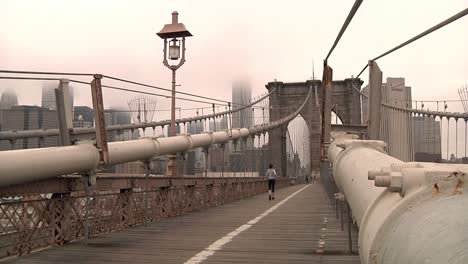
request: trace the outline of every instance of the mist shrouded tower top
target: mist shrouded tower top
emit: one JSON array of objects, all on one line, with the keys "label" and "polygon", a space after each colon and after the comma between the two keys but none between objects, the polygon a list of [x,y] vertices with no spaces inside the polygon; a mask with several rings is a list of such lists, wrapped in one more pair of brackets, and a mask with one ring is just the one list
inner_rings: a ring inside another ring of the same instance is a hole
[{"label": "mist shrouded tower top", "polygon": [[9,109],[14,106],[18,105],[18,99],[15,91],[10,89],[9,89],[5,91],[4,91],[1,96],[0,99],[0,109]]},{"label": "mist shrouded tower top", "polygon": [[[252,101],[252,93],[250,83],[243,80],[233,81],[232,88],[232,98],[233,110],[235,110],[251,103]],[[251,108],[247,108],[240,111],[236,112],[232,114],[232,126],[235,128],[247,128],[253,126],[253,121],[252,110]],[[247,146],[244,142],[238,145],[239,151],[243,151],[250,146]]]}]

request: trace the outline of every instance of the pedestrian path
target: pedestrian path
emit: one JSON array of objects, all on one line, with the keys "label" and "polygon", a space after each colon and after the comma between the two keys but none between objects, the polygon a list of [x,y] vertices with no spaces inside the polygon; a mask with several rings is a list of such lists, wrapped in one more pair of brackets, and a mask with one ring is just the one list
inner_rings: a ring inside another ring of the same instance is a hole
[{"label": "pedestrian path", "polygon": [[[50,248],[21,257],[9,260],[3,263],[27,264],[60,263],[74,264],[109,263],[182,263],[192,264],[199,263],[337,263],[355,264],[360,263],[358,255],[348,253],[348,233],[341,230],[341,220],[336,219],[335,209],[330,203],[320,183],[306,185],[297,185],[277,190],[276,199],[269,202],[267,194],[258,195],[244,200],[234,202],[215,208],[210,208],[182,216],[165,219],[145,226],[140,226],[91,238],[87,245],[82,241],[59,247]],[[328,218],[325,254],[317,254],[316,251],[323,225],[323,217]]]}]

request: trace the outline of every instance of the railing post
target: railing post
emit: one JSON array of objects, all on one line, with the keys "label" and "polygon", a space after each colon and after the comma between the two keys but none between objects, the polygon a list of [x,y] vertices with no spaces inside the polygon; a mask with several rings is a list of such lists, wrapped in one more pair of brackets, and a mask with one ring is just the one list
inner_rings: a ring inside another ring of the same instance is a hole
[{"label": "railing post", "polygon": [[71,216],[72,214],[70,200],[70,193],[54,193],[48,203],[47,211],[51,216],[50,223],[53,228],[53,243],[57,245],[62,245],[75,238],[70,236],[71,222]]},{"label": "railing post", "polygon": [[102,75],[96,74],[91,84],[93,107],[95,111],[96,140],[96,145],[99,151],[100,155],[100,159],[102,163],[107,164],[109,163],[109,157],[107,141],[107,135],[105,125],[105,121],[103,101],[102,87],[101,84]]},{"label": "railing post", "polygon": [[353,253],[352,244],[352,229],[351,231],[352,226],[351,221],[352,223],[352,216],[350,207],[348,202],[346,201],[348,217],[348,242],[349,252],[352,253]]},{"label": "railing post", "polygon": [[70,97],[69,84],[68,86],[69,80],[65,79],[61,79],[59,86],[55,91],[56,105],[58,117],[59,125],[59,131],[61,143],[64,146],[71,145],[70,130],[74,129],[73,128],[72,113],[72,107]]},{"label": "railing post", "polygon": [[89,222],[90,204],[90,191],[89,187],[93,184],[96,178],[96,176],[95,172],[90,172],[86,174],[85,174],[83,178],[84,180],[83,182],[85,190],[85,221],[84,230],[85,240],[85,244],[88,244],[90,226]]},{"label": "railing post", "polygon": [[225,143],[221,143],[223,144],[220,144],[220,148],[222,149],[222,172],[221,177],[224,178],[225,162]]},{"label": "railing post", "polygon": [[205,178],[207,178],[208,163],[209,153],[209,146],[204,146],[202,152],[204,153],[205,159]]},{"label": "railing post", "polygon": [[130,226],[132,214],[131,205],[133,190],[131,189],[120,189],[120,192],[118,202],[119,202],[118,206],[120,206],[120,212],[121,212],[119,221],[120,221],[119,225],[123,228]]},{"label": "railing post", "polygon": [[144,215],[145,213],[144,219],[145,217],[144,224],[147,225],[148,223],[149,218],[148,215],[148,199],[149,183],[148,183],[150,171],[150,161],[146,160],[148,161],[144,161],[145,175],[145,192],[144,211]]},{"label": "railing post", "polygon": [[245,179],[246,175],[246,171],[247,155],[247,143],[248,145],[247,137],[246,137],[241,140],[243,140],[244,150],[243,148],[244,153],[243,158],[244,156],[243,169],[243,176]]},{"label": "railing post", "polygon": [[[236,139],[237,140],[233,140],[233,151],[236,152],[237,148],[238,140]],[[235,171],[234,172],[234,177],[237,177],[237,172],[238,168],[236,165],[236,168],[232,168],[232,164],[231,166],[231,170]],[[231,132],[232,134],[232,131]]]}]

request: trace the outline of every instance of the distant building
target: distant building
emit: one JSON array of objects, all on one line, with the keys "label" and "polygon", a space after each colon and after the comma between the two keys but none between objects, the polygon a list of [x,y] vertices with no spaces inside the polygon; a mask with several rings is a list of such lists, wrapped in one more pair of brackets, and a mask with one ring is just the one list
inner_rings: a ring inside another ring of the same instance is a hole
[{"label": "distant building", "polygon": [[[122,125],[131,124],[131,116],[130,112],[123,111],[119,110],[109,109],[111,110],[105,110],[104,117],[106,126],[117,125]],[[110,168],[107,172],[115,173],[120,174],[144,174],[145,172],[142,162],[138,161],[139,162],[130,162],[116,165]],[[113,131],[107,131],[107,138],[108,142],[124,141],[133,140],[140,138],[140,130],[136,129],[135,130]]]},{"label": "distant building", "polygon": [[94,126],[94,109],[90,107],[86,106],[75,106],[74,109],[73,113],[74,121],[74,127],[87,127],[87,126],[83,124],[90,124],[91,127]]},{"label": "distant building", "polygon": [[[216,146],[217,147],[211,147],[209,150],[209,170],[215,172],[221,172],[223,167],[223,158],[224,154],[222,149],[221,148]],[[226,166],[225,169],[226,171]]]},{"label": "distant building", "polygon": [[[198,134],[203,133],[204,129],[203,128],[204,121],[200,121],[196,122],[193,122],[187,125],[187,132],[190,134]],[[195,148],[197,149],[193,150],[194,154],[194,164],[195,168],[200,168],[204,167],[204,157],[202,152],[202,148]]]},{"label": "distant building", "polygon": [[[388,154],[404,161],[414,161],[414,136],[411,132],[413,118],[409,115],[406,115],[399,113],[398,119],[392,118],[388,115],[382,115],[380,139],[388,143]],[[412,108],[411,104],[412,100],[411,87],[405,85],[405,78],[395,78],[389,77],[382,85],[382,103],[400,108]],[[362,106],[362,113],[364,125],[368,123],[368,99],[363,97]],[[369,95],[369,86],[365,86],[362,90],[363,94]],[[389,129],[395,129],[390,133],[386,133]],[[395,130],[404,131],[404,133],[399,133]],[[384,106],[381,111],[388,110]]]},{"label": "distant building", "polygon": [[[389,77],[386,79],[386,83],[382,83],[382,102],[401,108],[412,108],[411,101],[412,103],[411,86],[405,86],[405,78],[397,78]],[[368,120],[368,98],[364,97],[362,101],[362,111],[363,123],[366,124]],[[369,84],[360,91],[365,95],[369,96]]]},{"label": "distant building", "polygon": [[[58,84],[55,86],[51,84],[48,84],[42,88],[42,98],[41,102],[42,107],[46,108],[50,110],[55,110],[57,109],[56,105],[55,90],[57,88]],[[70,95],[70,104],[72,111],[74,108],[74,102],[73,89],[70,85],[69,87]]]},{"label": "distant building", "polygon": [[185,165],[185,173],[183,174],[193,176],[195,175],[195,167],[196,163],[195,158],[196,154],[195,150],[191,150],[193,151],[188,151],[186,155]]},{"label": "distant building", "polygon": [[[0,110],[0,131],[22,130],[47,129],[58,128],[58,119],[57,112],[37,106],[28,106],[25,105],[21,106],[14,106],[9,109]],[[13,141],[13,147],[9,141],[0,141],[0,150],[22,149],[35,148],[58,146],[60,144],[58,136],[48,137],[44,139],[33,138],[27,139],[20,139]]]},{"label": "distant building", "polygon": [[441,159],[441,143],[440,126],[440,122],[431,117],[414,116],[413,119],[414,147],[415,151],[415,161],[428,162],[439,162]]},{"label": "distant building", "polygon": [[[233,103],[232,109],[235,110],[243,107],[244,106],[249,105],[252,101],[252,93],[251,88],[248,82],[242,81],[237,81],[232,84],[232,105]],[[240,111],[236,112],[232,114],[232,127],[235,128],[251,127],[253,123],[253,119],[252,112],[251,108],[247,108]],[[246,144],[243,140],[237,147],[240,152],[246,149],[251,147]]]},{"label": "distant building", "polygon": [[[109,109],[111,110],[105,110],[104,117],[106,126],[131,124],[131,116],[130,112],[124,112],[124,111]],[[131,132],[127,131],[124,132],[110,131],[107,132],[107,138],[108,142],[128,140],[136,138],[134,137],[139,137],[139,130],[134,130],[138,135],[132,134]]]},{"label": "distant building", "polygon": [[15,91],[10,89],[9,89],[2,93],[2,94],[0,98],[0,109],[9,109],[13,107],[18,105],[18,99]]},{"label": "distant building", "polygon": [[[247,82],[237,81],[232,84],[232,105],[233,103],[232,109],[235,110],[247,105],[252,102],[252,93],[250,85]],[[246,127],[250,127],[252,124],[252,112],[250,108],[248,108],[232,114],[232,118],[233,118],[232,122],[234,128]]]},{"label": "distant building", "polygon": [[226,116],[224,116],[220,119],[219,124],[220,130],[224,130],[229,129],[229,118]]}]

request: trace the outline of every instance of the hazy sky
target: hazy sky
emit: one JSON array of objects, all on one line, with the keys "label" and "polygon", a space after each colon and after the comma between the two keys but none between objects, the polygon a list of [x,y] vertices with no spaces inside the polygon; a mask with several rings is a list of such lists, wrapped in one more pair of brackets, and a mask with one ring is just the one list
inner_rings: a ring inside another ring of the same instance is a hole
[{"label": "hazy sky", "polygon": [[[197,1],[181,0],[161,1],[17,1],[2,0],[0,4],[0,69],[102,73],[170,88],[170,71],[162,65],[162,40],[154,34],[171,21],[171,11],[179,11],[179,19],[195,37],[187,39],[187,63],[177,72],[178,90],[227,99],[231,98],[231,81],[240,77],[249,79],[252,85],[253,95],[265,93],[264,85],[275,78],[282,81],[304,81],[310,77],[314,58],[316,76],[321,79],[322,63],[354,1],[350,0],[305,1],[254,1],[250,0],[224,1],[215,0]],[[468,0],[437,1],[433,0],[365,0],[329,61],[334,70],[334,79],[343,79],[357,74],[368,60],[468,7]],[[457,91],[468,79],[468,17],[464,17],[444,28],[378,61],[385,77],[405,77],[407,85],[413,86],[413,99],[458,99]],[[40,104],[40,82],[0,81],[0,90],[10,87],[19,89],[21,104]],[[106,106],[123,106],[131,95],[126,92],[105,92]],[[88,87],[80,85],[76,90],[76,104],[91,104]],[[161,100],[158,108],[168,106],[168,100]],[[361,78],[367,83],[368,75],[366,71]],[[183,107],[194,106],[184,103]]]}]

